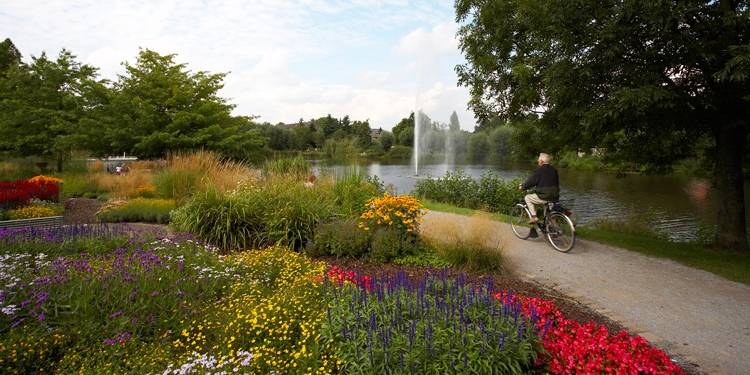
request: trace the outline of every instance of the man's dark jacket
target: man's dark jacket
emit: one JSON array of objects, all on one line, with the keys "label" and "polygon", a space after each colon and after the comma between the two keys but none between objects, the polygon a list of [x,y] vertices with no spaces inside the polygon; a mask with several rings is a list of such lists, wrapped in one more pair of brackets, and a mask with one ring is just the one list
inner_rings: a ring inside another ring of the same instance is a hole
[{"label": "man's dark jacket", "polygon": [[555,168],[548,164],[544,164],[536,169],[532,175],[522,184],[522,189],[529,189],[533,187],[536,194],[542,199],[546,201],[557,201],[559,198],[559,179],[558,174]]}]

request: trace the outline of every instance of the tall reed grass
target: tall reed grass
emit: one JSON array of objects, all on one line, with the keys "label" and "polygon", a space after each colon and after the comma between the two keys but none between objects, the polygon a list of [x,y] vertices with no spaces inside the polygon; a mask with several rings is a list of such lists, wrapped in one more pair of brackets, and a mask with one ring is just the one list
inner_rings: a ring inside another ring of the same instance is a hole
[{"label": "tall reed grass", "polygon": [[423,240],[434,249],[438,256],[457,267],[463,267],[469,270],[481,272],[499,270],[502,264],[502,250],[506,244],[503,238],[497,239],[495,223],[483,215],[475,215],[470,218],[464,223],[434,220],[428,225],[422,225],[422,232]]},{"label": "tall reed grass", "polygon": [[269,160],[265,161],[262,167],[263,176],[283,175],[288,176],[290,175],[300,177],[309,176],[312,172],[312,165],[300,155],[290,158],[285,158]]},{"label": "tall reed grass", "polygon": [[257,180],[258,173],[244,163],[221,158],[218,154],[208,151],[201,150],[188,153],[179,153],[171,155],[167,161],[167,166],[156,175],[154,181],[158,195],[162,197],[174,199],[179,203],[185,202],[192,194],[200,190],[211,189],[221,192],[230,191],[238,187],[240,183]]}]

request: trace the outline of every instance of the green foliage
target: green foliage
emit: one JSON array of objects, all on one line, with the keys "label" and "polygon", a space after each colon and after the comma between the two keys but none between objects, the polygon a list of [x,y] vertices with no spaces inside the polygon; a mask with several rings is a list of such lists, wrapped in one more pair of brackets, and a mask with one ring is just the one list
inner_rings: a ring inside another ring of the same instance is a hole
[{"label": "green foliage", "polygon": [[395,142],[395,144],[410,147],[414,145],[414,140],[415,114],[412,112],[409,117],[401,120],[398,124],[394,126],[392,130]]},{"label": "green foliage", "polygon": [[460,84],[470,88],[472,98],[469,104],[479,119],[514,119],[546,108],[539,122],[540,137],[523,136],[523,139],[543,139],[545,148],[551,151],[599,148],[606,149],[608,158],[646,166],[649,171],[666,172],[675,161],[701,154],[700,140],[707,136],[714,141],[715,179],[721,207],[717,222],[723,230],[717,233],[717,246],[748,250],[742,166],[750,115],[750,76],[747,62],[750,55],[750,8],[744,1],[627,2],[602,5],[600,1],[556,2],[537,0],[518,2],[502,1],[458,0],[456,4],[457,21],[462,24],[457,37],[467,62],[456,68]]},{"label": "green foliage", "polygon": [[357,221],[354,219],[348,219],[324,223],[319,224],[316,228],[312,243],[308,243],[306,253],[312,256],[318,256],[333,255],[339,257],[359,257],[365,254],[369,249],[369,233],[357,227]]},{"label": "green foliage", "polygon": [[421,242],[418,253],[404,255],[394,259],[393,264],[416,266],[422,267],[443,268],[451,266],[451,264],[437,254],[432,247]]},{"label": "green foliage", "polygon": [[9,220],[10,218],[8,211],[1,209],[0,210],[0,221],[5,220]]},{"label": "green foliage", "polygon": [[19,156],[31,156],[36,155],[57,161],[59,170],[66,155],[74,148],[85,147],[88,139],[86,135],[89,130],[87,123],[92,115],[88,109],[102,104],[99,93],[104,87],[102,83],[96,80],[96,68],[77,62],[75,55],[63,49],[56,59],[49,59],[46,54],[32,58],[31,64],[21,63],[10,67],[0,77],[0,110],[4,115],[0,117],[0,151],[7,151]]},{"label": "green foliage", "polygon": [[521,183],[521,179],[504,180],[489,172],[482,175],[478,183],[478,198],[480,203],[479,207],[490,212],[503,213],[509,213],[510,208],[524,197],[524,192],[519,190],[517,186]]},{"label": "green foliage", "polygon": [[460,170],[456,172],[447,171],[444,176],[436,179],[424,179],[417,181],[413,192],[418,197],[451,204],[462,207],[477,208],[480,204],[478,193],[479,191],[479,185],[475,179]]},{"label": "green foliage", "polygon": [[96,215],[99,220],[103,222],[140,222],[165,224],[169,222],[170,214],[176,207],[175,200],[161,199],[136,198],[116,205],[111,205],[104,208]]},{"label": "green foliage", "polygon": [[[382,293],[364,293],[357,287],[346,285],[332,293],[333,299],[330,311],[322,329],[322,337],[335,344],[337,357],[343,361],[342,374],[387,374],[398,373],[431,374],[521,374],[532,373],[538,340],[532,329],[525,329],[530,323],[523,318],[514,320],[513,314],[493,313],[510,309],[490,296],[486,288],[471,286],[453,279],[428,277],[423,283],[400,282],[396,279],[382,281],[387,286]],[[458,312],[462,319],[448,318],[449,314]]]},{"label": "green foliage", "polygon": [[401,162],[410,160],[412,156],[412,148],[407,146],[399,145],[395,145],[380,159],[386,162]]},{"label": "green foliage", "polygon": [[62,194],[65,199],[70,198],[84,197],[87,198],[95,198],[104,192],[100,190],[98,185],[91,182],[86,173],[73,172],[66,168],[66,172],[55,174],[55,177],[63,179],[62,190]]},{"label": "green foliage", "polygon": [[520,180],[504,180],[490,172],[483,174],[479,181],[475,180],[464,172],[460,170],[456,172],[448,172],[442,177],[435,179],[427,179],[419,180],[415,186],[414,193],[418,197],[434,201],[472,209],[480,208],[492,212],[507,213],[512,205],[518,202],[523,197],[523,193],[517,189]]},{"label": "green foliage", "polygon": [[388,262],[398,258],[417,253],[419,249],[418,239],[416,236],[404,233],[395,228],[389,227],[382,227],[375,230],[373,234],[371,245],[370,257],[375,260],[381,262]]},{"label": "green foliage", "polygon": [[328,158],[335,161],[348,161],[357,160],[361,153],[357,140],[352,138],[348,138],[344,139],[330,139],[326,140],[323,149],[323,151]]},{"label": "green foliage", "polygon": [[304,176],[308,176],[311,174],[312,168],[311,164],[301,155],[290,158],[285,158],[266,160],[263,165],[262,170],[264,175],[268,176],[271,175],[285,175]]},{"label": "green foliage", "polygon": [[190,232],[214,245],[226,250],[238,250],[272,244],[284,244],[298,249],[304,247],[313,236],[313,232],[318,223],[330,219],[334,214],[333,198],[330,185],[316,184],[311,187],[306,187],[299,181],[287,178],[276,178],[253,187],[248,187],[235,192],[223,193],[210,189],[197,193],[181,207],[173,212],[171,223],[177,230]]},{"label": "green foliage", "polygon": [[587,154],[579,157],[576,151],[569,151],[562,154],[557,163],[559,167],[585,171],[599,171],[604,169],[604,165],[600,158]]},{"label": "green foliage", "polygon": [[335,198],[335,203],[339,211],[348,216],[358,216],[366,210],[366,204],[369,199],[383,195],[385,191],[383,184],[377,177],[371,177],[355,172],[351,173],[345,173],[343,176],[337,177],[333,187],[333,194]]},{"label": "green foliage", "polygon": [[470,136],[468,144],[468,155],[471,161],[480,163],[485,162],[490,150],[490,146],[489,142],[487,138],[487,134],[483,133],[475,133]]}]

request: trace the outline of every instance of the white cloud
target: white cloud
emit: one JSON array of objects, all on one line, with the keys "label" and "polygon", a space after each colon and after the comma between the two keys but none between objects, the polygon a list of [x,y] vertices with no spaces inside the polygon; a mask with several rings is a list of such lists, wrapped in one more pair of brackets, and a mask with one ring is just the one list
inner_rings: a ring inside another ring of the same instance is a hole
[{"label": "white cloud", "polygon": [[45,51],[54,55],[63,47],[73,51],[81,61],[97,66],[104,77],[114,79],[122,70],[121,61],[133,61],[139,48],[150,48],[162,53],[178,53],[178,61],[188,63],[191,70],[230,72],[222,93],[237,104],[236,114],[260,115],[262,121],[285,122],[331,114],[338,117],[348,114],[357,119],[370,119],[373,126],[389,128],[419,105],[435,119],[446,121],[452,110],[456,109],[466,129],[472,129],[472,115],[464,110],[468,97],[466,89],[456,87],[453,66],[461,60],[456,45],[451,1],[437,2],[426,0],[224,0],[129,0],[102,1],[88,0],[3,0],[0,4],[0,36],[11,38],[25,56]]}]

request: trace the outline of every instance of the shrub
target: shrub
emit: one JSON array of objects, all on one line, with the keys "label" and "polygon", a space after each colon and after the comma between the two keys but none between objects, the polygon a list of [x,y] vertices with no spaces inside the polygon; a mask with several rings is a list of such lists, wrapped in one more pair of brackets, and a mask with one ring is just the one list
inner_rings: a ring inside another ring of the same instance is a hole
[{"label": "shrub", "polygon": [[55,216],[60,216],[63,212],[63,207],[59,205],[39,203],[31,204],[31,205],[8,211],[8,217],[13,220],[22,219],[39,218]]},{"label": "shrub", "polygon": [[517,188],[522,181],[519,179],[515,179],[506,181],[489,172],[482,175],[478,183],[478,197],[481,208],[490,212],[494,212],[508,214],[511,208],[524,197],[525,193]]},{"label": "shrub", "polygon": [[394,259],[393,263],[400,265],[408,265],[426,267],[443,268],[451,266],[451,264],[439,256],[432,247],[424,243],[420,242],[416,253],[413,254],[403,255]]},{"label": "shrub", "polygon": [[358,257],[364,254],[368,251],[370,239],[368,233],[358,228],[356,220],[352,219],[348,219],[319,224],[315,229],[314,238],[311,244],[308,244],[307,254],[315,256],[332,255],[339,257]]},{"label": "shrub", "polygon": [[476,209],[484,209],[492,212],[507,213],[513,205],[523,198],[524,193],[517,188],[521,181],[517,179],[506,181],[490,172],[483,174],[478,181],[461,171],[455,172],[448,171],[442,178],[418,180],[413,193],[418,197],[462,207]]},{"label": "shrub", "polygon": [[497,230],[493,221],[485,217],[477,215],[470,218],[468,222],[463,224],[444,221],[434,221],[423,234],[424,239],[438,256],[454,266],[465,268],[469,270],[481,272],[498,270],[502,264],[502,251],[504,240],[494,241]]},{"label": "shrub", "polygon": [[37,178],[33,180],[20,180],[12,182],[0,182],[0,208],[6,209],[15,208],[26,205],[33,199],[45,201],[59,201],[60,186],[58,181],[44,178]]},{"label": "shrub", "polygon": [[358,173],[348,173],[340,177],[337,177],[333,188],[336,204],[344,215],[354,215],[358,216],[364,212],[367,208],[367,202],[374,197],[382,196],[385,191],[383,184],[377,177],[371,177]]},{"label": "shrub", "polygon": [[124,201],[113,201],[103,207],[96,215],[99,220],[105,222],[141,222],[165,224],[169,222],[170,212],[175,209],[175,200],[159,199],[135,198],[135,199]]},{"label": "shrub", "polygon": [[280,177],[270,179],[258,185],[249,185],[232,192],[224,193],[209,189],[196,195],[173,214],[172,223],[177,230],[188,231],[225,250],[264,246],[271,244],[284,244],[297,249],[303,248],[312,237],[315,228],[319,222],[330,219],[334,214],[333,200],[330,183],[323,181],[307,188],[300,181]]},{"label": "shrub", "polygon": [[388,262],[401,257],[412,255],[418,251],[417,236],[407,235],[395,228],[389,227],[381,227],[373,232],[372,239],[370,256],[375,260],[381,262]]},{"label": "shrub", "polygon": [[481,202],[478,195],[479,191],[479,184],[473,178],[462,171],[452,172],[449,171],[442,177],[435,179],[425,179],[419,180],[415,186],[414,193],[417,197],[469,208],[479,208]]},{"label": "shrub", "polygon": [[11,219],[10,218],[7,211],[2,209],[0,209],[0,221],[5,220]]},{"label": "shrub", "polygon": [[270,160],[266,160],[263,165],[262,170],[264,176],[281,176],[283,175],[290,176],[288,175],[300,177],[310,175],[312,170],[311,164],[300,155],[290,158],[283,158]]}]

